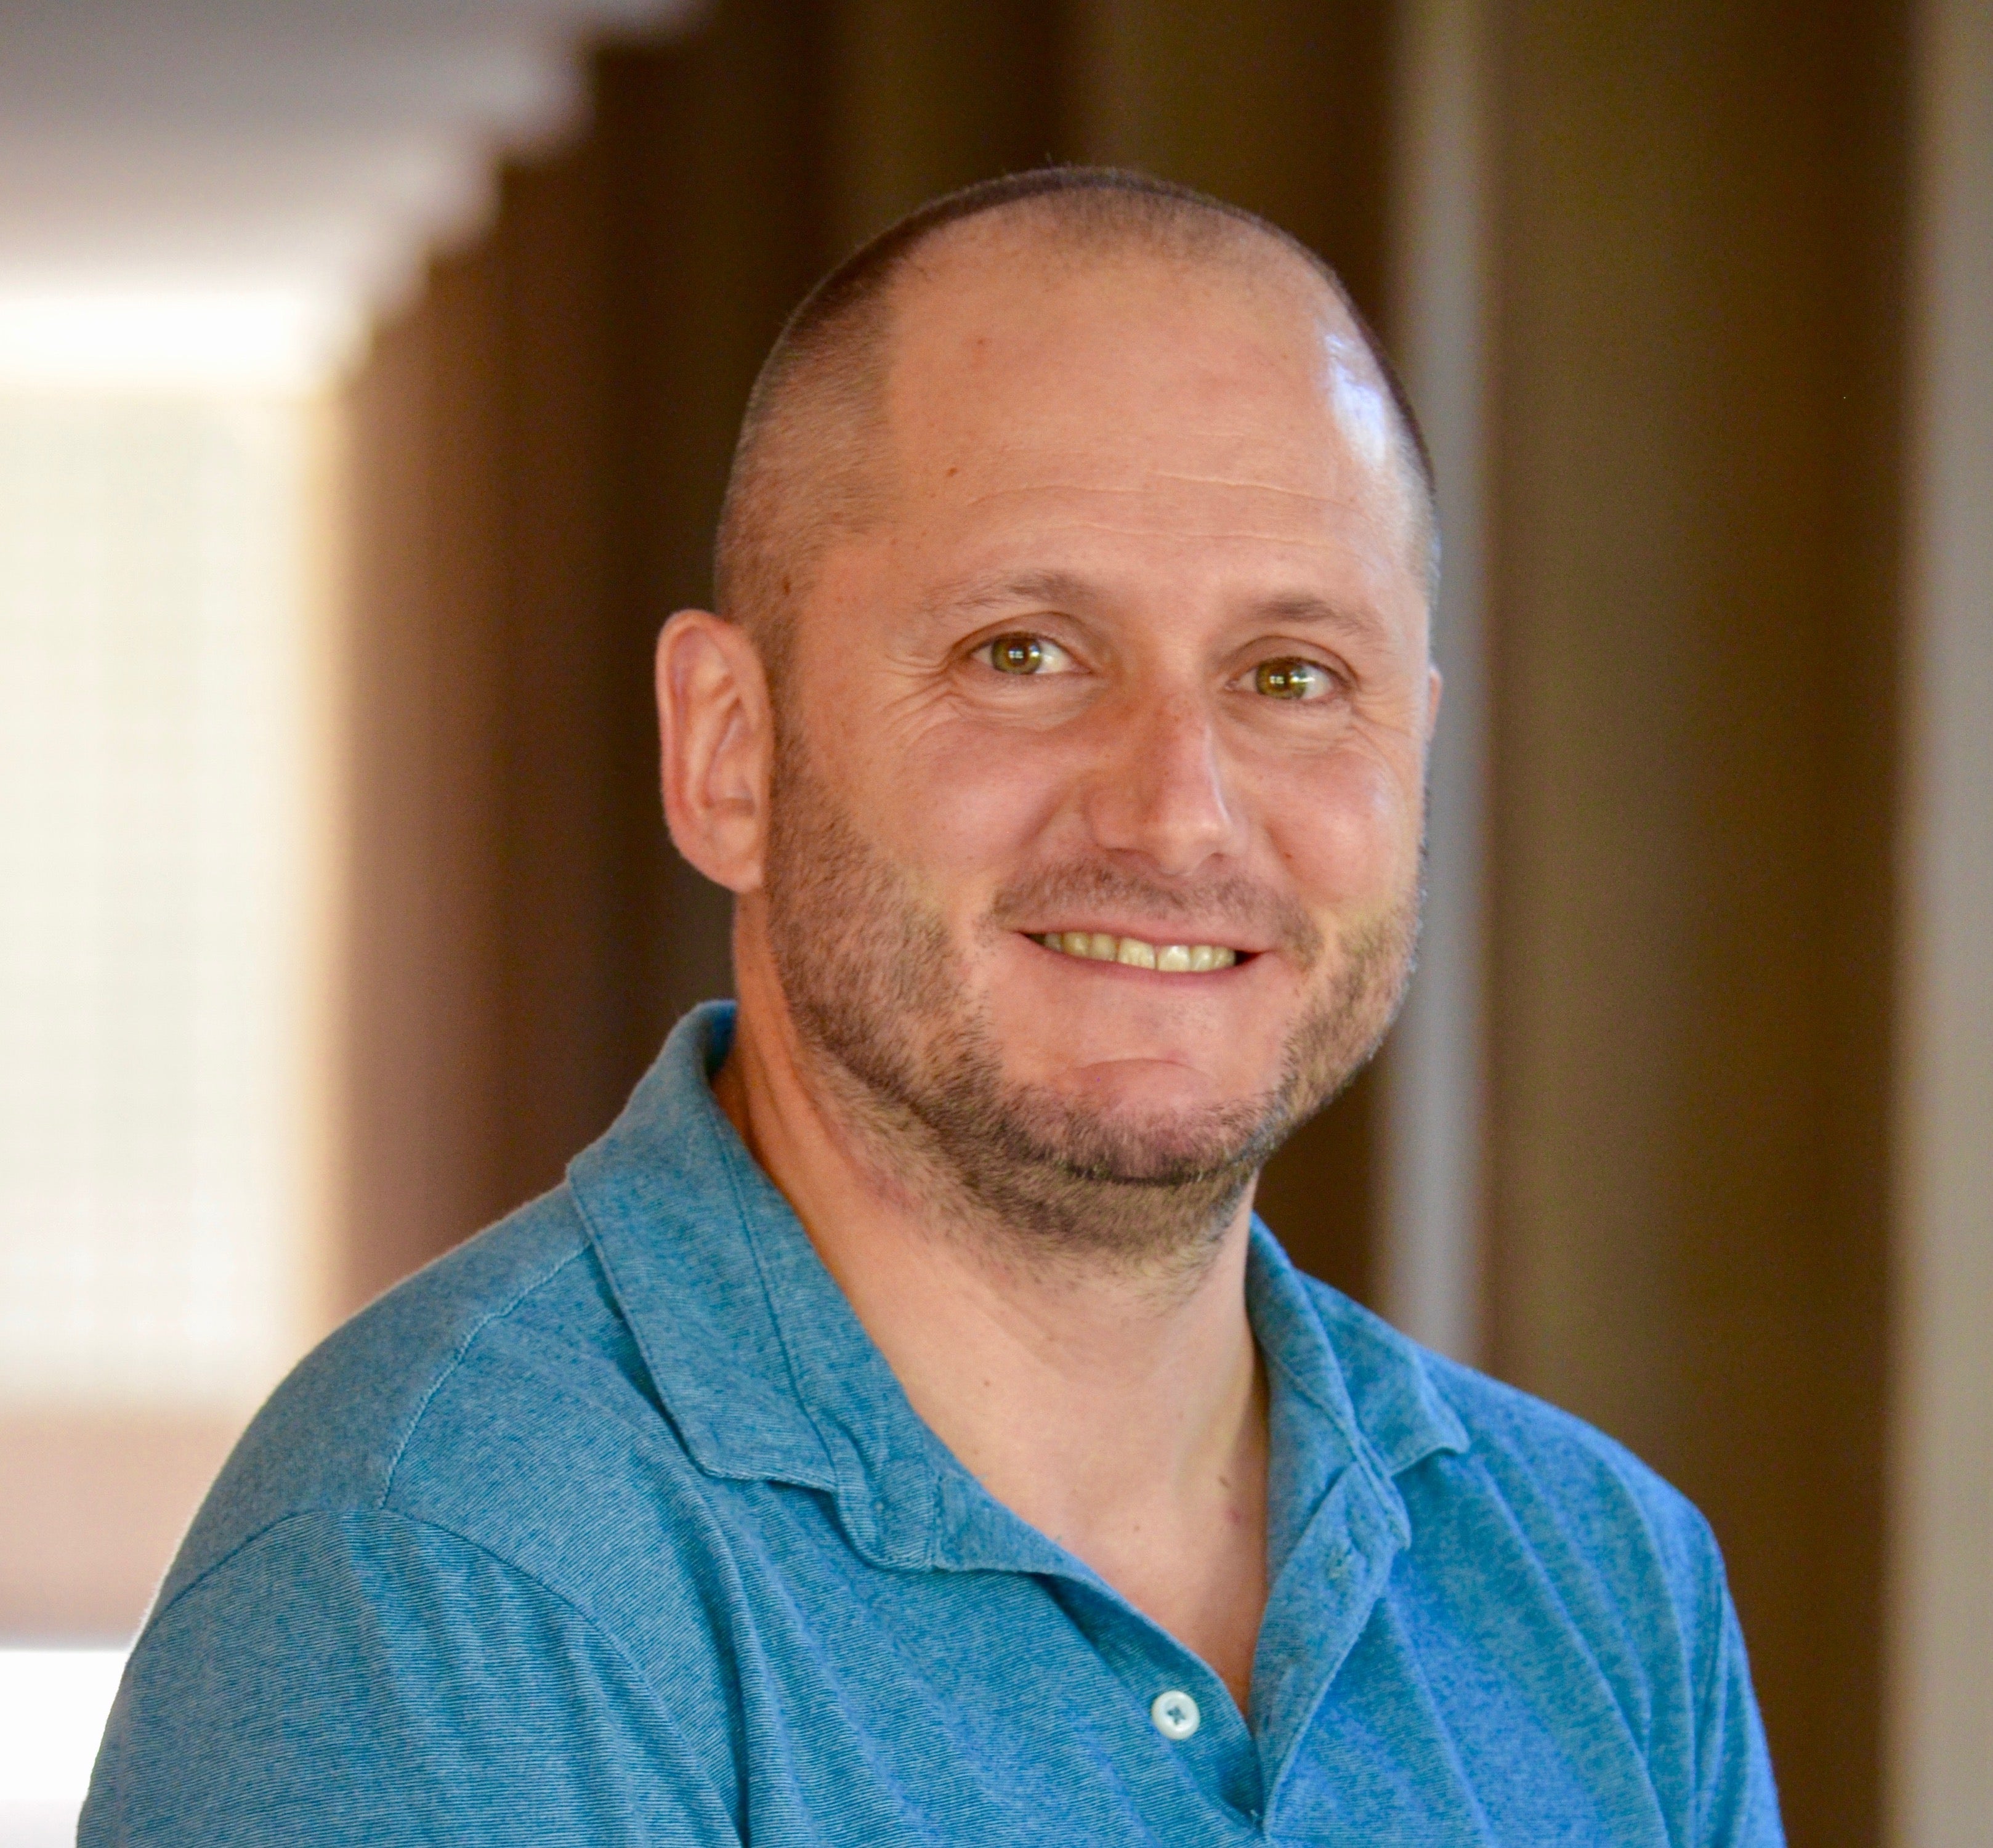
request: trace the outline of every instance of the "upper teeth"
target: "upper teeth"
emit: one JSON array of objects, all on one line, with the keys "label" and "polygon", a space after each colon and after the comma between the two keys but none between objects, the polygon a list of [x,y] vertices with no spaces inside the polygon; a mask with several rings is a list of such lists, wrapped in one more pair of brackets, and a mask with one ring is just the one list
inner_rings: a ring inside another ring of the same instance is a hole
[{"label": "upper teeth", "polygon": [[1237,960],[1236,952],[1231,948],[1209,944],[1158,944],[1137,938],[1082,931],[1048,932],[1037,939],[1047,947],[1069,955],[1167,972],[1202,972],[1231,967]]}]

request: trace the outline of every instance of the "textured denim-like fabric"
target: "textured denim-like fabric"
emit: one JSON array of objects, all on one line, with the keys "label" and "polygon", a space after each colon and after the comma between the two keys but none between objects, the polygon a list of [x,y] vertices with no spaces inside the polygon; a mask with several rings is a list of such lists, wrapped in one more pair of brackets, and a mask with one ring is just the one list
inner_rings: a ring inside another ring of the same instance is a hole
[{"label": "textured denim-like fabric", "polygon": [[[1775,1798],[1739,1634],[1712,1538],[1694,1511],[1626,1452],[1574,1420],[1419,1349],[1342,1297],[1296,1273],[1263,1227],[1253,1232],[1249,1310],[1272,1381],[1271,1586],[1247,1716],[1213,1673],[1076,1560],[992,1500],[921,1424],[782,1199],[733,1134],[706,1084],[732,1030],[730,1011],[711,1005],[682,1022],[615,1128],[573,1165],[568,1181],[376,1302],[303,1364],[244,1436],[190,1531],[133,1655],[98,1758],[81,1844],[454,1845],[1229,1843],[1767,1846],[1781,1839]],[[1150,1717],[1157,1694],[1191,1693],[1202,1724],[1174,1741]]]}]

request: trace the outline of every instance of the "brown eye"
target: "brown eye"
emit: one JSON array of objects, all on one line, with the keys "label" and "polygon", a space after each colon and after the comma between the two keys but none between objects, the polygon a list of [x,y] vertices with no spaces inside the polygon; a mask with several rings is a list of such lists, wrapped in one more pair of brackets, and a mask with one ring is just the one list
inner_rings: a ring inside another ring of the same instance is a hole
[{"label": "brown eye", "polygon": [[1309,699],[1327,690],[1327,672],[1314,662],[1298,659],[1282,659],[1262,662],[1255,670],[1254,682],[1256,691],[1267,696],[1292,700]]},{"label": "brown eye", "polygon": [[1027,634],[1015,634],[997,638],[988,645],[990,662],[999,672],[1016,675],[1029,675],[1040,671],[1045,663],[1045,650],[1038,638]]},{"label": "brown eye", "polygon": [[982,643],[973,650],[973,657],[998,672],[1009,676],[1034,678],[1069,675],[1079,671],[1079,665],[1063,646],[1044,636],[1027,631],[1013,631]]}]

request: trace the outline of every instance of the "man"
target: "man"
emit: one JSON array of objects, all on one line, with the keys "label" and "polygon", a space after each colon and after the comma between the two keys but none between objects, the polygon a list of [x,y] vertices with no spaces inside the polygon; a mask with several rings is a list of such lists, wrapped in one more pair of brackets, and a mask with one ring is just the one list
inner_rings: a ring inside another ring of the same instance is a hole
[{"label": "man", "polygon": [[1742,1651],[1714,1544],[1694,1511],[1607,1439],[1416,1347],[1290,1267],[1249,1209],[1260,1165],[1375,1049],[1400,997],[1415,939],[1424,762],[1439,693],[1427,647],[1434,541],[1430,484],[1408,412],[1332,277],[1277,231],[1217,203],[1127,176],[1061,169],[971,190],[919,212],[851,260],[799,310],[763,371],[744,425],[719,542],[717,613],[675,617],[657,653],[665,810],[680,851],[734,895],[738,1007],[698,1010],[569,1182],[388,1296],[306,1362],[246,1437],[190,1535],[134,1657],[92,1788],[84,1843],[1776,1843],[1779,1824]]}]

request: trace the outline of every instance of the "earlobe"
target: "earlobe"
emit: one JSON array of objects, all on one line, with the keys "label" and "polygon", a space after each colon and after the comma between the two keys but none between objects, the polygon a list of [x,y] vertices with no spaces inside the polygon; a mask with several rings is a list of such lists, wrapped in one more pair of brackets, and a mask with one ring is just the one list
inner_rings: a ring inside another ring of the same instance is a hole
[{"label": "earlobe", "polygon": [[741,628],[709,612],[689,610],[675,614],[659,635],[655,658],[655,686],[659,722],[661,794],[669,832],[680,854],[705,876],[738,895],[755,890],[761,881],[769,762],[770,724],[766,682],[758,653]]}]

